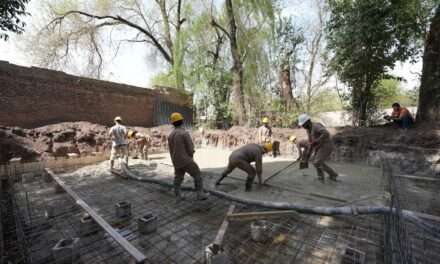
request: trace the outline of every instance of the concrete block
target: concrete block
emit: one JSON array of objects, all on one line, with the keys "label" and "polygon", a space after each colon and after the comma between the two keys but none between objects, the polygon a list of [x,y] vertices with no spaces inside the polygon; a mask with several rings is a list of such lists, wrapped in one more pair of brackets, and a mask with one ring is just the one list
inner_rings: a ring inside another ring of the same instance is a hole
[{"label": "concrete block", "polygon": [[119,218],[127,218],[131,217],[131,204],[125,201],[117,203],[116,202],[115,208],[116,212],[116,216]]},{"label": "concrete block", "polygon": [[208,264],[230,264],[234,263],[231,260],[224,251],[223,249],[216,245],[210,244],[205,249],[205,263]]},{"label": "concrete block", "polygon": [[157,229],[157,216],[156,216],[151,213],[149,213],[138,219],[138,229],[141,234],[149,234],[155,232]]},{"label": "concrete block", "polygon": [[264,220],[259,220],[251,223],[251,237],[253,241],[258,242],[263,242],[267,241],[270,237],[271,229],[268,222]]},{"label": "concrete block", "polygon": [[67,239],[62,239],[59,241],[57,243],[52,249],[52,253],[54,260],[55,258],[55,263],[60,264],[69,264],[73,263],[79,259],[80,255],[80,253],[79,238],[71,238]]},{"label": "concrete block", "polygon": [[90,215],[86,214],[80,218],[80,235],[83,236],[87,236],[95,233],[99,231],[100,229],[99,225],[98,225]]}]

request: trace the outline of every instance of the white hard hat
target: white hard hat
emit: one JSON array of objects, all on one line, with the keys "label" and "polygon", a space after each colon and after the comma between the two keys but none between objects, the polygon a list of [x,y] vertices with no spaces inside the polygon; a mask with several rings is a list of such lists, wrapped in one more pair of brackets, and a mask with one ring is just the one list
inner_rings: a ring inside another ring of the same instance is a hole
[{"label": "white hard hat", "polygon": [[310,120],[310,117],[306,114],[301,114],[298,118],[298,124],[301,126],[303,126],[306,122]]}]

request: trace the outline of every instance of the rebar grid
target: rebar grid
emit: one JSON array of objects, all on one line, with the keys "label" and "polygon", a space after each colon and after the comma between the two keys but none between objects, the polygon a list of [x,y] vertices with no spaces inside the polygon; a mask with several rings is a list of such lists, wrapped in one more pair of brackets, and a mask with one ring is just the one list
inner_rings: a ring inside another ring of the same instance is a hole
[{"label": "rebar grid", "polygon": [[[343,216],[331,217],[304,215],[269,221],[274,228],[274,233],[271,239],[264,243],[257,243],[250,239],[250,222],[232,222],[226,234],[224,248],[234,263],[345,263],[350,264],[359,263],[361,255],[363,263],[437,263],[439,259],[439,240],[426,232],[421,232],[414,226],[405,222],[399,213],[410,198],[401,194],[408,188],[404,182],[397,182],[396,177],[388,177],[384,168],[384,179],[392,180],[387,187],[397,213],[389,216]],[[177,202],[169,189],[145,183],[120,179],[109,174],[91,171],[90,175],[66,174],[60,176],[85,202],[91,206],[129,241],[146,255],[149,263],[204,263],[203,252],[205,247],[213,241],[229,205],[227,201],[211,196],[207,202],[194,202],[195,198],[193,193],[186,194],[186,201]],[[74,205],[66,193],[54,193],[54,183],[46,183],[41,178],[31,183],[16,183],[15,199],[20,210],[20,219],[23,224],[29,263],[53,263],[50,250],[60,238],[79,237],[79,220],[83,212],[79,207]],[[129,255],[107,235],[102,230],[96,234],[81,238],[80,250],[82,263],[127,263],[130,259]],[[155,234],[141,235],[137,229],[136,219],[151,212],[159,216],[158,230]],[[133,217],[128,221],[122,221],[115,216],[114,205],[122,201],[131,202]],[[48,204],[57,204],[60,210],[54,218],[48,220],[43,216]],[[237,205],[236,212],[246,212],[263,210],[254,206]]]},{"label": "rebar grid", "polygon": [[[383,168],[384,176],[388,182],[386,189],[390,195],[389,204],[390,208],[394,208],[394,213],[384,216],[385,229],[384,232],[384,255],[387,263],[400,263],[404,264],[419,263],[439,263],[440,259],[440,243],[438,229],[425,229],[406,220],[402,215],[402,210],[409,209],[431,213],[436,213],[440,204],[437,198],[431,199],[431,197],[438,197],[439,184],[432,182],[428,185],[423,183],[413,181],[396,176],[389,161],[384,160]],[[432,222],[428,220],[424,220],[425,224],[429,226],[438,226],[439,222]],[[421,188],[418,190],[413,190],[416,188]]]}]

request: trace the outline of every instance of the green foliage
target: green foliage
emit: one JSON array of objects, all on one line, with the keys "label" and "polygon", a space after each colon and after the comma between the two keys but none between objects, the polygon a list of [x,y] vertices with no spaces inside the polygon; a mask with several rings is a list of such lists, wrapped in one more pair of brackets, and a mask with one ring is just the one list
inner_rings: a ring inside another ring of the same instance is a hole
[{"label": "green foliage", "polygon": [[20,34],[24,32],[25,23],[22,19],[23,16],[30,15],[26,11],[26,5],[30,0],[0,0],[0,39],[7,41],[9,37],[8,32],[12,32],[15,33]]},{"label": "green foliage", "polygon": [[390,108],[393,103],[398,102],[404,106],[417,106],[417,90],[413,89],[414,90],[405,90],[400,86],[400,82],[395,79],[385,79],[381,80],[378,86],[374,91],[375,99],[377,102],[378,107],[382,109],[386,108]]},{"label": "green foliage", "polygon": [[314,97],[311,103],[311,109],[310,114],[315,114],[320,112],[324,112],[337,111],[343,110],[343,106],[341,102],[341,100],[336,92],[331,90],[326,89],[326,90],[321,91],[315,96]]},{"label": "green foliage", "polygon": [[154,76],[151,81],[152,85],[164,86],[169,87],[175,87],[176,83],[176,76],[174,76],[173,72],[169,73],[160,73]]},{"label": "green foliage", "polygon": [[333,0],[329,1],[331,11],[330,21],[327,26],[328,32],[328,47],[333,55],[330,65],[330,70],[337,74],[339,78],[351,88],[351,104],[354,110],[358,125],[367,125],[368,117],[378,107],[374,92],[377,88],[380,80],[387,77],[387,72],[394,67],[395,61],[403,61],[417,54],[418,46],[414,40],[418,39],[423,25],[418,18],[422,16],[421,11],[421,1],[413,0],[365,0],[361,1],[349,0]]}]

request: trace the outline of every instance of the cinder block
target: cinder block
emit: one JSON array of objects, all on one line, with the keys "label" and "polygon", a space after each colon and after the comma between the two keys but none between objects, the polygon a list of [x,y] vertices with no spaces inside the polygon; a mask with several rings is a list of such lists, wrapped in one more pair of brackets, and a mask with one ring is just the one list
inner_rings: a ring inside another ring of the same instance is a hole
[{"label": "cinder block", "polygon": [[79,238],[71,238],[67,239],[63,239],[57,242],[57,243],[52,249],[52,254],[57,264],[69,264],[73,263],[79,259],[80,255]]},{"label": "cinder block", "polygon": [[81,216],[80,225],[80,235],[83,236],[87,236],[95,233],[99,231],[100,229],[99,225],[98,225],[90,215],[86,214],[82,217]]},{"label": "cinder block", "polygon": [[127,218],[131,217],[131,204],[125,201],[117,203],[116,202],[115,208],[116,212],[116,216],[119,218]]},{"label": "cinder block", "polygon": [[138,229],[141,234],[149,234],[155,232],[157,229],[157,216],[156,216],[151,213],[149,213],[138,219]]}]

